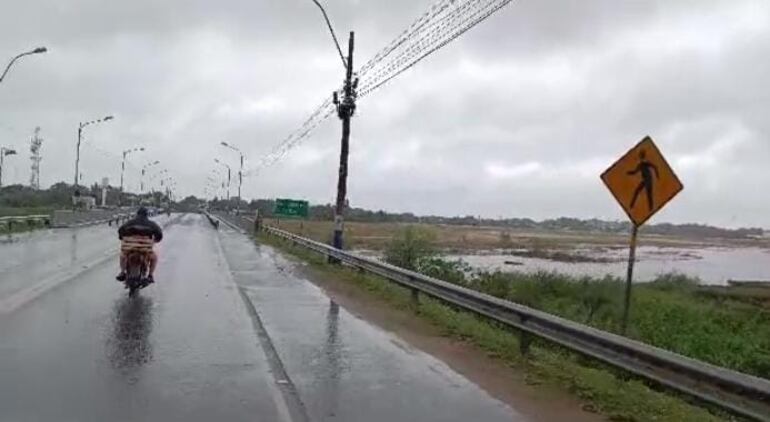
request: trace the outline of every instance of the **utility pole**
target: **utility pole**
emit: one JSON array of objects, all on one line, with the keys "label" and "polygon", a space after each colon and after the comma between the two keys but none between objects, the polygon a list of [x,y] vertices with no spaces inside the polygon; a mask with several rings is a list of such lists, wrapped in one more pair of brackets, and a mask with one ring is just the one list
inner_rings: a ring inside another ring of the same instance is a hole
[{"label": "utility pole", "polygon": [[338,117],[342,120],[342,132],[340,158],[337,194],[335,210],[335,214],[333,246],[338,249],[343,249],[344,241],[343,237],[344,229],[344,216],[346,204],[346,199],[348,168],[349,142],[351,118],[354,114],[356,106],[356,90],[358,83],[358,79],[353,80],[353,63],[354,41],[354,32],[351,31],[349,37],[348,53],[346,67],[346,75],[344,84],[342,101],[339,100],[337,92],[334,92],[334,104],[336,105]]},{"label": "utility pole", "polygon": [[40,163],[42,159],[40,152],[43,140],[39,137],[40,127],[35,127],[34,136],[31,140],[30,147],[30,152],[31,154],[30,159],[32,163],[31,165],[30,180],[30,187],[35,190],[39,190],[40,186]]},{"label": "utility pole", "polygon": [[0,189],[2,186],[2,176],[4,157],[10,155],[15,155],[17,154],[15,150],[11,148],[1,147],[0,148]]}]

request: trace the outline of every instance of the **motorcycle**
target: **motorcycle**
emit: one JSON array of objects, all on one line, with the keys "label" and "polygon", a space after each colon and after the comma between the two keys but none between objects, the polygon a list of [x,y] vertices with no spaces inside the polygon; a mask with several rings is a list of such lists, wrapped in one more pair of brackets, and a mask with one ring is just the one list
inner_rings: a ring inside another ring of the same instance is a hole
[{"label": "motorcycle", "polygon": [[148,286],[147,275],[149,267],[148,262],[148,258],[146,254],[140,251],[130,251],[126,258],[126,278],[124,282],[126,289],[128,289],[128,294],[130,298],[136,295],[138,291]]}]

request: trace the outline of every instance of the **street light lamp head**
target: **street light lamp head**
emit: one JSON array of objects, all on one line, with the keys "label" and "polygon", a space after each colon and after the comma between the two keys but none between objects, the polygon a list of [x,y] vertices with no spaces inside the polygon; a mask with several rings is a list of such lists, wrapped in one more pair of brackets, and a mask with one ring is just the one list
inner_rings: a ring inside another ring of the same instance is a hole
[{"label": "street light lamp head", "polygon": [[145,151],[145,149],[146,148],[142,147],[137,150],[141,151]]},{"label": "street light lamp head", "polygon": [[221,145],[222,145],[226,147],[229,147],[229,144],[227,142],[223,141],[222,140]]},{"label": "street light lamp head", "polygon": [[105,121],[108,121],[114,119],[114,116],[110,115],[105,117],[101,120]]},{"label": "street light lamp head", "polygon": [[38,47],[32,51],[33,54],[37,54],[44,53],[48,51],[46,47]]}]

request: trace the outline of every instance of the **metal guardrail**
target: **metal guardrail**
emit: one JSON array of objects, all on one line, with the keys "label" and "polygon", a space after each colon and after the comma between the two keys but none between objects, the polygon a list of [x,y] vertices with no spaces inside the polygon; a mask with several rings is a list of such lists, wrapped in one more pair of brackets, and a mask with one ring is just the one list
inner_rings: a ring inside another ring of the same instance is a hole
[{"label": "metal guardrail", "polygon": [[74,228],[94,225],[119,223],[128,219],[135,215],[135,208],[127,207],[111,209],[78,210],[57,210],[53,212],[51,224],[53,228]]},{"label": "metal guardrail", "polygon": [[[603,331],[469,289],[372,259],[336,249],[328,245],[298,236],[283,230],[263,225],[262,230],[269,234],[282,238],[351,266],[383,277],[411,290],[415,301],[420,293],[486,317],[517,330],[521,333],[522,352],[526,353],[532,337],[536,337],[634,374],[640,377],[746,418],[763,421],[770,421],[770,381],[706,363],[624,337]],[[242,218],[242,225],[247,227],[254,220]],[[231,225],[235,224],[220,216],[222,220]]]},{"label": "metal guardrail", "polygon": [[0,228],[6,228],[10,234],[14,225],[26,224],[29,228],[36,223],[42,223],[45,227],[64,228],[72,228],[79,227],[102,224],[106,223],[111,226],[114,224],[117,225],[128,220],[134,216],[134,213],[117,213],[105,218],[74,223],[72,224],[56,226],[52,225],[52,219],[51,215],[38,215],[16,216],[0,217]]},{"label": "metal guardrail", "polygon": [[[113,224],[118,225],[123,222],[127,221],[132,218],[135,214],[129,213],[124,213],[120,214],[116,214],[106,221],[111,227]],[[98,223],[92,223],[95,224],[100,224]]]},{"label": "metal guardrail", "polygon": [[132,218],[135,214],[125,213],[121,213],[119,214],[115,214],[106,218],[102,218],[94,220],[90,220],[71,224],[63,225],[56,226],[56,228],[73,228],[89,226],[104,224],[106,223],[110,226],[114,225],[118,225]]},{"label": "metal guardrail", "polygon": [[25,224],[30,227],[37,223],[41,223],[45,226],[50,226],[51,220],[50,215],[29,215],[25,216],[18,216],[0,217],[0,227],[6,227],[9,234],[11,232],[14,224]]},{"label": "metal guardrail", "polygon": [[201,213],[205,215],[212,226],[217,229],[219,228],[219,220],[218,220],[212,216],[209,212],[205,211],[201,211],[203,212]]}]

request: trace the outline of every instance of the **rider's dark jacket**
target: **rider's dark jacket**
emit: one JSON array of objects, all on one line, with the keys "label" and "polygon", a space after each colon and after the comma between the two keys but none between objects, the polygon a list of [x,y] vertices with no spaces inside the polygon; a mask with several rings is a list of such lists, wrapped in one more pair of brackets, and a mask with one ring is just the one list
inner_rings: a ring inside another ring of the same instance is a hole
[{"label": "rider's dark jacket", "polygon": [[126,236],[141,236],[152,237],[156,243],[161,241],[163,237],[162,229],[154,222],[145,217],[138,216],[123,224],[118,230],[118,235],[121,240]]}]

